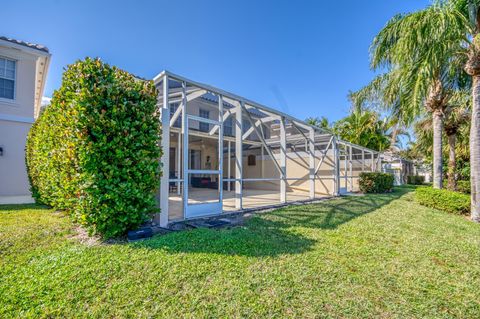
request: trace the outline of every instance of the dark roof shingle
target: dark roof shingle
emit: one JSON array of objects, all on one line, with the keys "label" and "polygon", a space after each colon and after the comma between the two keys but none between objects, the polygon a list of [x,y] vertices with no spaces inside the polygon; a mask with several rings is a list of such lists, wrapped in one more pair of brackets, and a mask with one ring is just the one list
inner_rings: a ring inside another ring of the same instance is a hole
[{"label": "dark roof shingle", "polygon": [[14,39],[3,36],[0,36],[0,40],[2,40],[6,41],[20,45],[34,49],[44,52],[49,53],[49,52],[48,48],[44,46],[39,44],[35,44],[27,42]]}]

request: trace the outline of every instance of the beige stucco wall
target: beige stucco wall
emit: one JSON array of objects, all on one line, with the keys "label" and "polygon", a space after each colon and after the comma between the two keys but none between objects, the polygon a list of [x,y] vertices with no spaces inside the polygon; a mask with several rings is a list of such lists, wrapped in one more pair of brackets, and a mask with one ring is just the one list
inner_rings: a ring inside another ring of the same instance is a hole
[{"label": "beige stucco wall", "polygon": [[30,195],[24,157],[25,157],[25,144],[27,135],[31,125],[26,123],[17,123],[9,121],[4,121],[0,120],[0,144],[3,149],[3,156],[0,156],[0,196],[23,196]]},{"label": "beige stucco wall", "polygon": [[[306,179],[294,181],[292,180],[287,181],[287,192],[291,192],[298,191],[308,193],[310,188],[309,173],[309,158],[307,154],[303,152],[296,153],[291,152],[287,153],[286,170],[287,178],[295,178]],[[271,178],[280,176],[276,167],[269,155],[257,156],[256,166],[248,166],[246,155],[243,160],[244,178]],[[333,163],[331,159],[332,154],[329,151],[316,176],[324,179],[316,179],[315,188],[315,194],[322,195],[331,194],[334,186],[332,178],[333,174]],[[273,190],[280,191],[280,181],[263,181],[261,182],[250,182],[245,186],[252,189]],[[318,159],[321,154],[316,154],[318,164]],[[279,163],[279,157],[277,156],[277,161]]]},{"label": "beige stucco wall", "polygon": [[[291,152],[287,154],[286,170],[287,172],[287,178],[301,178],[306,180],[292,181],[287,181],[287,191],[290,192],[298,191],[303,192],[309,192],[310,184],[309,179],[309,156],[304,152],[295,153]],[[266,151],[262,158],[258,150],[254,151],[245,151],[243,158],[243,178],[279,178],[280,175],[274,163]],[[317,196],[331,194],[334,188],[333,178],[333,154],[331,150],[325,158],[317,174],[317,178],[315,186]],[[201,150],[201,161],[202,165],[201,169],[205,169],[204,165],[207,156],[210,156],[213,170],[217,167],[217,156],[218,148],[212,146],[217,142],[207,138],[204,143],[198,142],[190,143],[190,149]],[[253,189],[279,191],[279,181],[258,181],[256,182],[244,182],[244,189]],[[233,150],[230,162],[230,176],[235,178],[235,160]],[[224,178],[228,178],[228,161],[227,154],[224,154],[223,166]],[[256,165],[252,166],[248,166],[248,155],[252,153],[256,153]],[[170,147],[177,149],[177,135],[173,134],[171,137]],[[317,151],[316,158],[316,164],[322,155]],[[178,167],[176,159],[174,166],[178,173]],[[279,162],[278,154],[276,154],[277,162]],[[354,170],[354,175],[359,173]]]},{"label": "beige stucco wall", "polygon": [[0,119],[0,145],[3,149],[3,156],[0,156],[0,203],[16,202],[21,201],[26,202],[30,202],[31,200],[25,164],[25,144],[27,135],[33,121],[34,115],[35,84],[36,76],[36,65],[37,57],[32,54],[9,48],[0,46],[0,56],[18,61],[16,65],[15,100],[9,100],[0,98],[0,114],[3,119]]},{"label": "beige stucco wall", "polygon": [[[291,192],[295,191],[308,192],[310,186],[308,178],[309,171],[308,167],[309,159],[305,153],[287,153],[287,163],[286,168],[287,174],[287,178],[302,178],[308,180],[298,181],[287,181],[287,191]],[[266,154],[263,156],[257,154],[256,165],[252,166],[248,166],[248,156],[250,152],[246,151],[243,157],[243,178],[279,178],[279,174],[277,169],[271,158]],[[329,152],[319,170],[317,176],[325,179],[316,181],[316,193],[319,195],[331,194],[333,190],[333,180],[331,179],[333,172],[333,163],[331,159],[332,154]],[[204,165],[206,161],[206,157],[210,156],[212,164],[212,169],[216,169],[218,164],[218,148],[213,146],[217,141],[210,139],[206,139],[204,143],[198,142],[190,143],[190,149],[201,150],[201,169],[206,169]],[[279,191],[279,181],[259,181],[257,182],[244,182],[244,189],[253,189]],[[234,152],[230,160],[230,176],[235,178],[235,163]],[[224,174],[224,178],[228,178],[228,161],[227,154],[224,154],[223,166]],[[171,134],[170,148],[177,148],[177,134]],[[178,168],[177,159],[173,166],[178,173]],[[317,162],[321,154],[317,153]]]}]

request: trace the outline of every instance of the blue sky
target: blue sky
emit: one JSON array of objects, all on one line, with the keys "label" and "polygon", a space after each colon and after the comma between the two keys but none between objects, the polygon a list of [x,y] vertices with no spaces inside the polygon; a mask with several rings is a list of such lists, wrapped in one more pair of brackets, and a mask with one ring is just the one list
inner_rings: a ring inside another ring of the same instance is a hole
[{"label": "blue sky", "polygon": [[394,14],[416,10],[428,4],[427,0],[386,1],[382,0],[354,1],[174,1],[62,1],[58,0],[28,1],[15,0],[2,2],[1,35],[46,45],[53,55],[45,95],[49,96],[61,85],[61,74],[65,66],[86,56],[99,57],[109,63],[146,78],[152,78],[162,70],[166,69],[200,82],[204,82],[241,95],[303,119],[310,116],[326,116],[331,120],[336,120],[346,115],[349,109],[347,95],[349,90],[356,90],[371,80],[373,74],[369,67],[369,46],[374,36]]}]

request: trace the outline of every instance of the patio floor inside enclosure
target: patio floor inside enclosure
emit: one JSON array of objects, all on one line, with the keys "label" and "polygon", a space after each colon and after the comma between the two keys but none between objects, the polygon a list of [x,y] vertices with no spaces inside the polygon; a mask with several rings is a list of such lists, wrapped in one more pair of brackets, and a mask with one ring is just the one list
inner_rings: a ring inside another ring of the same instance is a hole
[{"label": "patio floor inside enclosure", "polygon": [[161,212],[157,219],[164,226],[173,221],[219,214],[226,212],[252,208],[257,208],[295,201],[318,199],[348,191],[356,191],[358,174],[362,171],[378,170],[380,166],[380,157],[378,153],[337,139],[330,133],[309,125],[288,115],[216,88],[195,82],[167,72],[163,72],[154,79],[161,93],[159,100],[162,112],[162,119],[163,174],[159,196]]},{"label": "patio floor inside enclosure", "polygon": [[[243,195],[243,209],[260,208],[281,204],[278,191],[258,190],[244,190]],[[182,197],[174,194],[170,194],[169,199],[169,222],[176,221],[184,220],[183,211],[183,204]],[[190,191],[194,203],[200,204],[205,202],[204,198],[211,198],[216,195],[216,191],[207,189],[191,189]],[[238,210],[235,206],[235,191],[227,191],[223,193],[223,212],[233,212]],[[293,192],[287,194],[287,202],[309,200],[309,192]],[[316,196],[318,198],[329,196],[326,194],[322,196]]]}]

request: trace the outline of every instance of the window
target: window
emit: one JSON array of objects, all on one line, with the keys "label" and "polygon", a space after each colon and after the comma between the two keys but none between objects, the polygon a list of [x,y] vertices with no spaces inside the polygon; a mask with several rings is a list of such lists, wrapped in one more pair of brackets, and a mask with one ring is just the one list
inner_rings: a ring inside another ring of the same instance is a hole
[{"label": "window", "polygon": [[233,120],[230,116],[228,119],[224,121],[223,126],[224,124],[224,135],[229,136],[233,136]]},{"label": "window", "polygon": [[[203,132],[208,132],[209,130],[209,124],[204,122],[200,122],[199,125],[199,130]],[[209,119],[209,113],[211,113],[207,110],[201,109],[199,111],[199,116],[206,119]]]},{"label": "window", "polygon": [[248,155],[248,166],[256,166],[256,156],[252,154],[250,155]]},{"label": "window", "polygon": [[[179,107],[179,103],[174,103],[170,104],[170,117],[171,119],[178,108]],[[173,127],[181,127],[181,116],[178,116],[173,125]]]},{"label": "window", "polygon": [[0,98],[14,99],[15,78],[16,68],[16,61],[15,61],[0,57]]}]

